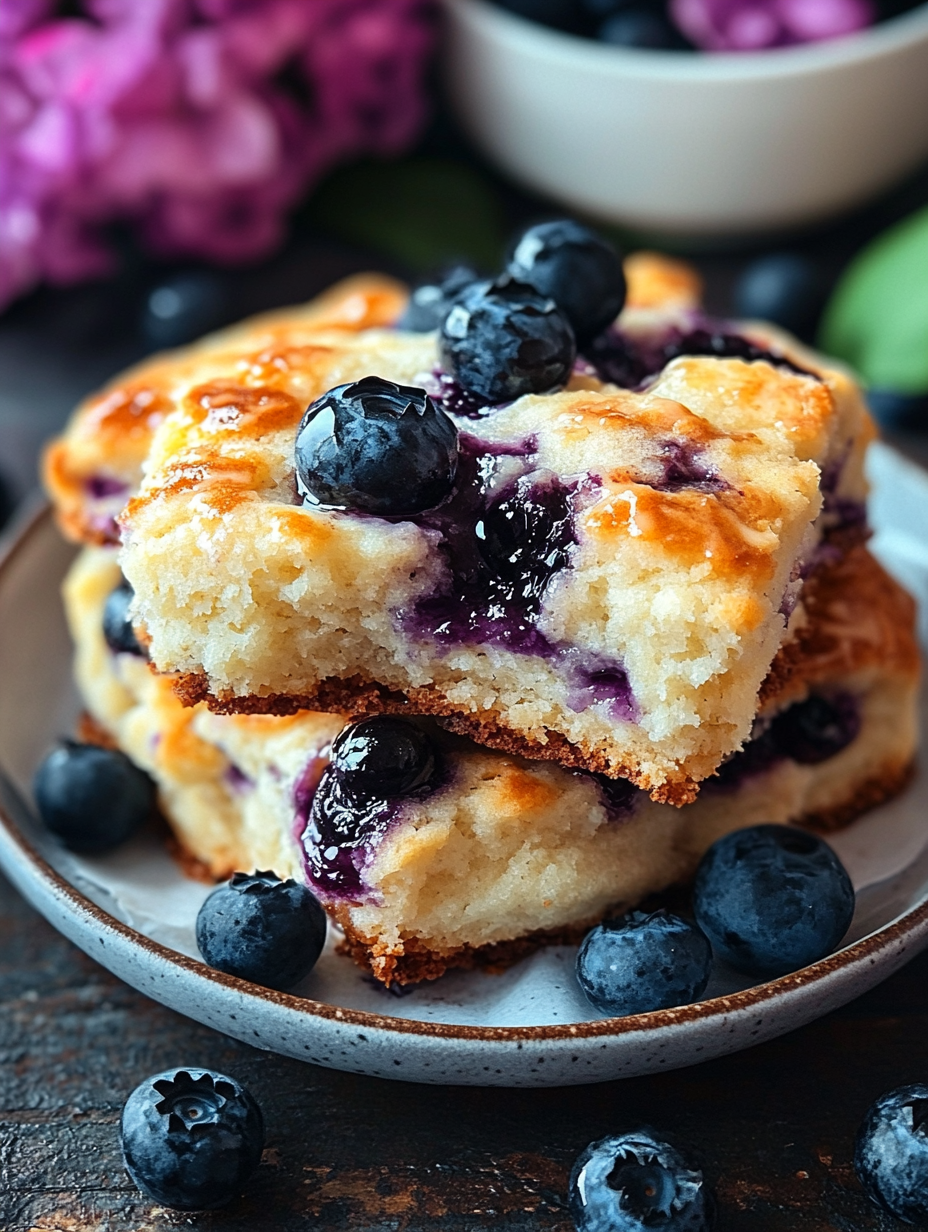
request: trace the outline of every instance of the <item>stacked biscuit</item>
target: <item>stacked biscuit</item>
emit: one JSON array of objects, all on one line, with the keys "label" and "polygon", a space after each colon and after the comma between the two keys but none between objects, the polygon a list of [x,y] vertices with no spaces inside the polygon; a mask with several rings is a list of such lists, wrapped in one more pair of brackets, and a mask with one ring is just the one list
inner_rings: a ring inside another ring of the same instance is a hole
[{"label": "stacked biscuit", "polygon": [[[384,279],[356,278],[310,306],[259,319],[138,367],[82,406],[46,456],[46,481],[66,534],[86,545],[64,586],[79,685],[94,727],[152,774],[184,855],[215,877],[258,867],[307,880],[345,934],[346,947],[384,983],[430,979],[451,966],[508,961],[543,941],[576,936],[595,921],[685,879],[717,836],[760,820],[838,826],[903,787],[914,753],[918,664],[911,602],[865,550],[863,457],[872,429],[852,379],[765,325],[726,326],[739,345],[718,346],[684,270],[654,257],[628,263],[629,299],[614,331],[615,345],[652,359],[632,390],[611,382],[609,366],[580,361],[565,389],[474,413],[442,374],[435,335],[395,329],[406,292]],[[373,375],[428,390],[457,425],[461,464],[452,498],[426,516],[376,517],[304,502],[294,480],[294,442],[306,407],[332,387]],[[438,767],[427,789],[337,815],[325,807],[331,744],[350,718],[399,713],[426,734]],[[521,524],[542,564],[543,585],[502,590],[473,546],[500,511]],[[102,633],[103,607],[125,576],[135,592],[132,615],[147,656],[111,650]]]}]

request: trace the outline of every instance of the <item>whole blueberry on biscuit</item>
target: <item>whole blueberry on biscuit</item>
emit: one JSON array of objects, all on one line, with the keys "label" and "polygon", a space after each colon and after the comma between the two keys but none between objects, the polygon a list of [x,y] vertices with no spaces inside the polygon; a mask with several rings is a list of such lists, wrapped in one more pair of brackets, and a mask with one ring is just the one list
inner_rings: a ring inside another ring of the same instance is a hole
[{"label": "whole blueberry on biscuit", "polygon": [[569,320],[553,299],[506,273],[496,280],[470,284],[458,297],[445,318],[440,331],[441,360],[463,389],[491,405],[513,401],[523,395],[545,393],[567,382],[576,356],[576,342]]},{"label": "whole blueberry on biscuit", "polygon": [[260,1161],[264,1143],[264,1123],[261,1109],[248,1090],[228,1075],[198,1068],[181,1068],[150,1076],[131,1093],[123,1108],[120,1127],[124,1164],[134,1183],[155,1202],[174,1209],[189,1211],[210,1210],[224,1205],[234,1198]]},{"label": "whole blueberry on biscuit", "polygon": [[458,466],[458,436],[454,423],[424,390],[371,376],[350,384],[337,386],[310,405],[301,423],[294,448],[298,490],[307,501],[329,507],[385,516],[411,515],[437,506],[451,493]]},{"label": "whole blueberry on biscuit", "polygon": [[438,328],[458,295],[469,285],[477,280],[478,274],[468,265],[456,265],[445,271],[437,278],[419,285],[412,290],[408,304],[397,324],[398,328],[417,333],[429,332]]},{"label": "whole blueberry on biscuit", "polygon": [[550,297],[567,317],[581,346],[601,332],[616,319],[625,302],[626,286],[621,257],[610,243],[592,230],[572,220],[565,219],[538,224],[525,231],[516,244],[508,265],[509,272],[516,278],[534,287],[540,294]]}]

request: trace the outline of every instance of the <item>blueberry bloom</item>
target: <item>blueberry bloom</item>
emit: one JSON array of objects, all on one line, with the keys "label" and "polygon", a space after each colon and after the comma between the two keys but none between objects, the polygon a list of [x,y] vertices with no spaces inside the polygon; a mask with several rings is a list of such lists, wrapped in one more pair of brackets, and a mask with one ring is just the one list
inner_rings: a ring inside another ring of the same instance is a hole
[{"label": "blueberry bloom", "polygon": [[152,250],[230,262],[267,254],[281,239],[287,209],[334,163],[362,153],[386,155],[399,151],[415,136],[424,114],[423,70],[432,39],[431,0],[107,0],[84,0],[60,18],[52,0],[5,0],[0,6],[0,306],[42,279],[63,283],[105,271],[110,257],[99,236],[99,226],[117,217],[135,220]]},{"label": "blueberry bloom", "polygon": [[871,25],[877,17],[873,0],[670,0],[671,14],[676,24],[688,39],[701,49],[709,51],[752,51],[825,40],[849,34]]}]

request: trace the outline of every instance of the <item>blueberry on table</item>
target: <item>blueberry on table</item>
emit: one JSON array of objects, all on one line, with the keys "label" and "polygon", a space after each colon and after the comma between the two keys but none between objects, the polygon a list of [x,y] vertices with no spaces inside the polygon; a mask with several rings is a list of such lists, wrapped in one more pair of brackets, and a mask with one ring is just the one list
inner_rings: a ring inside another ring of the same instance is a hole
[{"label": "blueberry on table", "polygon": [[505,273],[498,280],[478,282],[464,289],[444,319],[439,336],[443,364],[463,389],[489,405],[512,401],[524,395],[545,393],[567,382],[577,353],[574,334],[566,315],[549,296]]},{"label": "blueberry on table", "polygon": [[139,642],[128,614],[130,605],[134,597],[134,590],[128,582],[124,580],[109,594],[105,604],[103,616],[103,632],[106,643],[114,653],[125,653],[135,656],[147,658],[147,652]]},{"label": "blueberry on table", "polygon": [[127,1099],[121,1116],[121,1141],[125,1166],[134,1183],[153,1200],[168,1207],[188,1211],[210,1210],[224,1205],[237,1195],[260,1161],[264,1143],[264,1123],[261,1109],[249,1092],[231,1077],[205,1069],[187,1068],[158,1073],[142,1082]]},{"label": "blueberry on table", "polygon": [[868,1197],[886,1212],[908,1223],[923,1227],[928,1226],[928,1085],[914,1084],[898,1088],[880,1097],[869,1110],[857,1134],[854,1155],[855,1172]]},{"label": "blueberry on table", "polygon": [[154,812],[156,801],[156,788],[151,778],[120,751],[66,739],[61,741],[44,759],[35,774],[33,788],[37,808],[45,825],[69,850],[86,855],[100,855],[112,850],[130,838]]},{"label": "blueberry on table", "polygon": [[458,466],[458,435],[453,421],[422,389],[400,385],[372,375],[354,383],[337,386],[310,405],[301,422],[294,449],[298,488],[305,499],[324,506],[386,516],[411,515],[437,506],[451,493]]},{"label": "blueberry on table", "polygon": [[579,950],[576,965],[577,979],[588,1000],[602,1013],[619,1016],[641,1013],[687,1004],[699,998],[705,989],[711,972],[712,954],[709,942],[699,928],[677,916],[664,912],[649,913],[633,912],[627,916],[601,924],[588,933]]},{"label": "blueberry on table", "polygon": [[196,931],[197,944],[204,961],[217,970],[278,991],[288,991],[309,973],[322,951],[326,935],[326,915],[308,887],[291,880],[281,880],[272,872],[257,872],[253,874],[235,873],[229,883],[219,887],[205,900],[197,916]]},{"label": "blueberry on table", "polygon": [[734,289],[734,307],[736,315],[747,318],[767,320],[795,332],[805,332],[810,327],[819,308],[822,291],[821,279],[813,263],[797,253],[781,252],[759,257],[745,268]]},{"label": "blueberry on table", "polygon": [[458,265],[445,272],[437,281],[424,283],[414,288],[407,305],[397,324],[398,328],[412,332],[423,333],[437,329],[449,310],[454,300],[466,287],[478,279],[477,273],[470,266]]},{"label": "blueberry on table", "polygon": [[621,256],[609,242],[592,230],[570,219],[563,219],[535,225],[523,233],[514,246],[507,268],[513,277],[534,287],[540,294],[551,298],[566,316],[581,347],[601,332],[616,319],[625,302],[626,287]]},{"label": "blueberry on table", "polygon": [[714,1225],[715,1201],[701,1170],[684,1152],[660,1138],[653,1130],[643,1128],[636,1131],[609,1137],[590,1144],[574,1163],[569,1185],[569,1210],[578,1232],[643,1232],[657,1228],[665,1232],[709,1232]]},{"label": "blueberry on table", "polygon": [[431,741],[421,729],[402,719],[385,716],[378,716],[355,723],[344,729],[332,745],[331,766],[346,789],[353,795],[370,799],[386,799],[409,794],[426,784],[435,771],[435,758]]},{"label": "blueberry on table", "polygon": [[848,874],[830,847],[819,837],[789,826],[757,825],[726,835],[710,847],[699,866],[693,892],[693,907],[697,922],[709,939],[717,956],[746,974],[766,978],[787,974],[822,958],[838,945],[851,923],[854,910],[854,890]]}]

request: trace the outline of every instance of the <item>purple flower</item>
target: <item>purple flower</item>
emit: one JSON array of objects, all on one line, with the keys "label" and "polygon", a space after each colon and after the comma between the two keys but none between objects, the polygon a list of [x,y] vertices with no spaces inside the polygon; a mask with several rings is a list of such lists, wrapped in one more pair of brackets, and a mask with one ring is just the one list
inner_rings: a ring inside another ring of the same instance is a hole
[{"label": "purple flower", "polygon": [[872,24],[876,15],[873,0],[670,0],[672,17],[682,32],[696,45],[707,51],[750,51],[831,39],[852,33]]},{"label": "purple flower", "polygon": [[386,155],[400,151],[415,136],[425,113],[423,74],[433,35],[432,0],[89,0],[81,5],[84,16],[57,18],[52,0],[2,0],[0,7],[0,306],[41,279],[69,281],[104,271],[110,257],[100,238],[100,226],[117,217],[136,221],[149,244],[160,253],[237,261],[262,256],[281,241],[288,209],[335,163],[363,153]]}]

